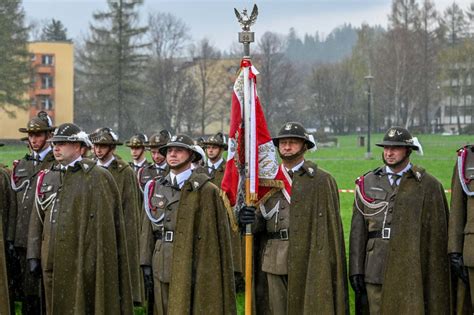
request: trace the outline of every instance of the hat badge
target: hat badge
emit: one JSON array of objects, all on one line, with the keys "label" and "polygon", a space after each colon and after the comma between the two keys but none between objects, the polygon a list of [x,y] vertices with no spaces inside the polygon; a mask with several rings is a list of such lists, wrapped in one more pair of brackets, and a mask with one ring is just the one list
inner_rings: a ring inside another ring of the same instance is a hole
[{"label": "hat badge", "polygon": [[396,132],[396,130],[395,129],[391,129],[388,133],[388,137],[394,137]]},{"label": "hat badge", "polygon": [[292,126],[292,124],[290,123],[288,123],[286,124],[284,129],[287,130],[291,130]]},{"label": "hat badge", "polygon": [[177,140],[177,136],[173,136],[171,139],[172,143],[173,142]]}]

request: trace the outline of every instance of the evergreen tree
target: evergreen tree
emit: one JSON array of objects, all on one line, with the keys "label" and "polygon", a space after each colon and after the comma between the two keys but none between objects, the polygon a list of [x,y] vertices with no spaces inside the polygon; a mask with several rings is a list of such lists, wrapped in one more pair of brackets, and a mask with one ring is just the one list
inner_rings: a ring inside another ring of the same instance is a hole
[{"label": "evergreen tree", "polygon": [[[93,16],[95,23],[90,26],[90,34],[84,45],[83,49],[79,49],[77,73],[82,79],[83,85],[77,88],[84,90],[89,96],[82,106],[88,107],[96,114],[95,118],[98,124],[106,124],[118,130],[120,136],[127,136],[137,131],[138,115],[143,105],[141,98],[143,94],[143,74],[144,64],[148,57],[144,52],[149,45],[141,41],[141,37],[146,33],[147,27],[138,27],[138,7],[143,4],[143,0],[108,0],[108,11],[95,13]],[[83,117],[87,122],[91,122],[91,117]],[[87,113],[91,111],[83,110]]]},{"label": "evergreen tree", "polygon": [[60,20],[58,20],[52,19],[51,22],[46,25],[42,28],[42,32],[41,39],[45,41],[67,41],[71,40],[67,38],[67,30]]},{"label": "evergreen tree", "polygon": [[29,67],[29,54],[27,48],[28,28],[24,26],[24,21],[25,15],[20,1],[0,1],[0,96],[0,108],[5,109],[5,105],[9,104],[11,105],[20,106],[25,104],[24,95],[28,87]]}]

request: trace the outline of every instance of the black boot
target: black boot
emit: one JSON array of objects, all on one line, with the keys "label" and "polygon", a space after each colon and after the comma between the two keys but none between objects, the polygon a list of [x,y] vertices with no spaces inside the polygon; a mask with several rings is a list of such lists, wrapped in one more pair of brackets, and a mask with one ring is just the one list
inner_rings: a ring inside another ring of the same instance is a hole
[{"label": "black boot", "polygon": [[25,300],[25,302],[22,307],[23,313],[23,315],[41,315],[41,305],[40,298],[36,296],[27,296]]}]

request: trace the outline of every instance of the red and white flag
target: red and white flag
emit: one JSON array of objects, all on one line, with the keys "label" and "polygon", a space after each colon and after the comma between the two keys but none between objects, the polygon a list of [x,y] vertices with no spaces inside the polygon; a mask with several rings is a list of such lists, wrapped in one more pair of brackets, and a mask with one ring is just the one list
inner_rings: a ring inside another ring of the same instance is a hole
[{"label": "red and white flag", "polygon": [[[258,72],[248,59],[242,59],[241,68],[233,88],[227,162],[221,188],[226,193],[231,205],[235,205],[241,188],[245,187],[245,175],[243,171],[245,164],[246,146],[248,146],[248,172],[249,184],[247,188],[253,201],[257,203],[267,197],[270,193],[283,188],[288,196],[291,194],[291,186],[278,165],[276,149],[272,141],[256,89],[256,76]],[[245,133],[245,127],[250,130],[246,140]],[[245,75],[249,79],[246,84]]]}]

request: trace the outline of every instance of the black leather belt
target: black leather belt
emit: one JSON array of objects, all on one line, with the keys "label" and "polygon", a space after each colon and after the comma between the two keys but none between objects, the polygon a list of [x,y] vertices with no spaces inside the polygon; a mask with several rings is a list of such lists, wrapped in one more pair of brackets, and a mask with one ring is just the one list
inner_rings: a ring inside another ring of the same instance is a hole
[{"label": "black leather belt", "polygon": [[174,238],[174,232],[172,231],[164,231],[164,233],[160,230],[157,230],[153,231],[154,240],[162,240],[166,242],[173,242]]},{"label": "black leather belt", "polygon": [[277,232],[266,233],[268,234],[269,239],[273,239],[288,240],[289,238],[289,233],[288,229],[283,229]]},{"label": "black leather belt", "polygon": [[368,232],[368,238],[370,239],[375,238],[390,239],[391,235],[391,229],[389,228],[385,228],[381,230],[372,231]]}]

